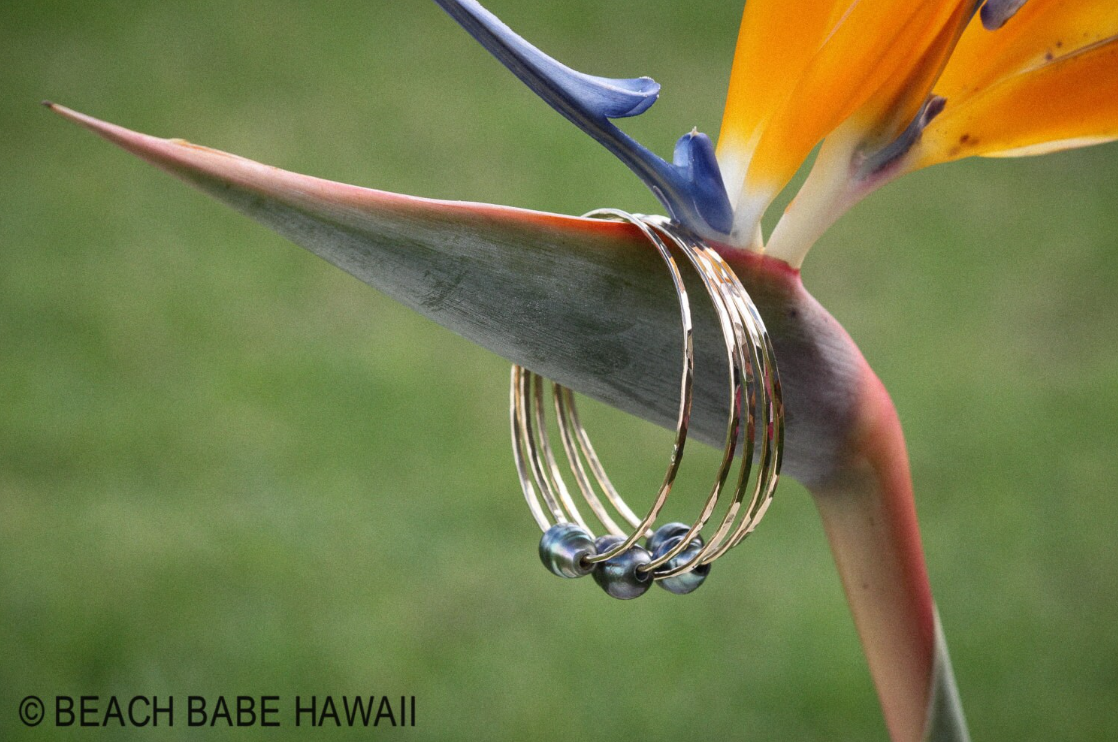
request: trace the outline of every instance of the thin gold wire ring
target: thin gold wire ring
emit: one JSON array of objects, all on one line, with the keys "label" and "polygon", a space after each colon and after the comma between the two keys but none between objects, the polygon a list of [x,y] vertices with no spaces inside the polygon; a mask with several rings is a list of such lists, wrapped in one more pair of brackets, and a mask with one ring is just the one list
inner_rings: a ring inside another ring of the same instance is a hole
[{"label": "thin gold wire ring", "polygon": [[[511,420],[514,455],[523,490],[538,524],[546,532],[550,526],[540,507],[523,461],[525,447],[532,466],[532,474],[557,525],[573,521],[590,532],[569,495],[559,475],[554,481],[561,496],[556,497],[555,489],[543,470],[532,428],[532,414],[527,403],[531,386],[535,388],[536,430],[549,464],[554,465],[542,420],[542,378],[515,364],[512,368],[511,401]],[[644,520],[634,524],[634,531],[620,544],[601,553],[588,556],[585,561],[591,564],[610,559],[627,551],[645,534],[666,502],[680,465],[687,436],[691,407],[694,370],[694,354],[692,322],[687,290],[678,267],[668,248],[654,230],[638,217],[619,210],[602,209],[589,212],[586,216],[627,222],[636,226],[655,247],[668,267],[679,301],[684,343],[684,360],[680,383],[681,391],[672,456],[655,501]],[[607,495],[621,513],[633,514],[611,485],[603,485]],[[608,482],[592,448],[587,446],[592,469]],[[557,466],[551,466],[553,473],[558,474]],[[580,438],[588,440],[584,431]]]},{"label": "thin gold wire ring", "polygon": [[[577,577],[593,572],[596,581],[613,597],[630,598],[643,593],[653,579],[673,592],[690,592],[703,582],[710,563],[752,533],[767,510],[778,482],[783,444],[783,404],[772,344],[758,311],[737,277],[717,252],[667,220],[607,209],[585,215],[627,222],[637,227],[657,250],[668,267],[679,301],[684,343],[680,401],[671,460],[654,503],[643,519],[638,518],[612,485],[579,419],[572,391],[553,382],[553,402],[564,452],[582,497],[608,534],[596,540],[564,481],[549,440],[544,409],[544,378],[514,364],[511,374],[510,415],[514,460],[529,509],[544,533],[539,552],[547,568],[563,577]],[[718,316],[730,370],[730,405],[723,459],[701,514],[691,526],[672,522],[653,532],[651,528],[666,503],[682,460],[691,409],[694,373],[693,327],[687,290],[669,245],[685,255],[699,276]],[[745,411],[742,459],[732,501],[708,544],[698,535],[718,507],[738,446]],[[758,416],[763,434],[759,443],[760,473],[746,505],[746,497],[755,447]],[[583,460],[611,506],[633,529],[628,535],[615,521],[595,491]],[[648,551],[636,543],[643,537],[648,537]]]}]

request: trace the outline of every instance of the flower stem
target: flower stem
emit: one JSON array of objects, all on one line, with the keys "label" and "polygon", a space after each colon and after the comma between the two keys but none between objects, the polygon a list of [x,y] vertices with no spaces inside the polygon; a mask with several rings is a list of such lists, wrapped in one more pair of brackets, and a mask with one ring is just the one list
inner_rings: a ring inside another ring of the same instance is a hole
[{"label": "flower stem", "polygon": [[859,402],[858,420],[847,463],[827,483],[813,487],[813,492],[873,678],[891,739],[895,742],[918,742],[934,731],[936,739],[967,739],[965,724],[938,623],[925,566],[915,508],[909,465],[902,430],[894,405],[880,381],[866,365]]}]

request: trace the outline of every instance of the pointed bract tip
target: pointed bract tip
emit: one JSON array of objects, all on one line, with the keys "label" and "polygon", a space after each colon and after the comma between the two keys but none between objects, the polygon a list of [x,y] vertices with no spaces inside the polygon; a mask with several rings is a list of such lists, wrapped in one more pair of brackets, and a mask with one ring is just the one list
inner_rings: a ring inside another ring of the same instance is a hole
[{"label": "pointed bract tip", "polygon": [[133,139],[144,135],[131,132],[122,127],[107,122],[59,104],[45,101],[41,103],[68,121],[72,121],[79,126],[83,126],[90,131],[112,142],[123,145],[124,139]]},{"label": "pointed bract tip", "polygon": [[99,132],[112,126],[99,120],[50,101],[45,100],[41,103],[51,111],[67,119],[96,132]]}]

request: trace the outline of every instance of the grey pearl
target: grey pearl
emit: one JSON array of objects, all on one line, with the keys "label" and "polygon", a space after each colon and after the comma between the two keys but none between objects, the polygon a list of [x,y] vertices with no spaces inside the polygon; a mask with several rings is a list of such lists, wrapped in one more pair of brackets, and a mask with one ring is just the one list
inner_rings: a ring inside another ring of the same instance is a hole
[{"label": "grey pearl", "polygon": [[647,539],[646,547],[650,553],[655,554],[659,549],[662,543],[672,538],[681,536],[690,530],[690,526],[677,522],[673,522],[662,525]]},{"label": "grey pearl", "polygon": [[582,577],[594,570],[594,565],[583,561],[597,553],[591,536],[584,528],[572,523],[560,523],[550,527],[542,536],[539,546],[540,559],[546,568],[557,576],[568,578]]},{"label": "grey pearl", "polygon": [[[651,560],[651,554],[644,548],[635,544],[629,550],[606,561],[597,564],[593,574],[595,581],[606,593],[615,598],[625,600],[636,598],[644,594],[651,586],[653,579],[651,571],[643,572],[638,569],[643,565],[647,565]],[[600,554],[625,540],[621,536],[608,535],[598,538],[594,545]]]},{"label": "grey pearl", "polygon": [[[657,581],[660,586],[672,593],[681,595],[690,593],[697,589],[705,580],[710,570],[710,564],[704,564],[696,567],[688,572],[661,579]],[[670,570],[688,562],[702,549],[704,543],[701,537],[696,537],[691,541],[690,545],[663,565],[661,569]],[[677,546],[682,541],[682,535],[677,535],[662,542],[653,557],[658,558]]]}]

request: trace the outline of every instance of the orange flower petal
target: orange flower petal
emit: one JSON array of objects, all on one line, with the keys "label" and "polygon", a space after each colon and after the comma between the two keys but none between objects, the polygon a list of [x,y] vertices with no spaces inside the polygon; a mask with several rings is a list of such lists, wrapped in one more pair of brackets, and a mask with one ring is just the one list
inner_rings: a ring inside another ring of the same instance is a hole
[{"label": "orange flower petal", "polygon": [[732,201],[741,185],[749,159],[761,128],[776,107],[786,99],[810,61],[845,13],[852,0],[824,0],[802,4],[792,13],[784,0],[750,0],[745,5],[738,37],[718,147],[718,153]]},{"label": "orange flower petal", "polygon": [[[925,55],[949,22],[959,16],[959,5],[971,6],[971,0],[958,0],[950,3],[927,1],[910,4],[887,0],[861,0],[850,12],[813,59],[799,83],[766,129],[759,142],[750,176],[753,181],[753,169],[759,181],[782,187],[817,143],[844,121],[867,106],[880,109],[897,90],[894,82],[920,77],[919,64],[933,64],[939,72],[936,55]],[[909,96],[915,99],[911,113],[915,113],[928,91]]]},{"label": "orange flower petal", "polygon": [[1067,0],[1030,0],[1004,27],[994,32],[987,31],[976,16],[966,30],[935,88],[935,92],[953,103],[976,93],[999,80],[1022,71],[1036,67],[1118,34],[1118,3],[1109,1]]},{"label": "orange flower petal", "polygon": [[949,101],[944,111],[927,129],[913,154],[912,169],[974,155],[997,156],[1020,156],[1037,154],[1118,139],[1118,36],[1113,36],[1084,49],[1006,78],[954,105]]},{"label": "orange flower petal", "polygon": [[860,128],[862,136],[859,145],[862,149],[873,151],[891,142],[912,122],[927,99],[932,87],[943,71],[969,19],[973,14],[973,4],[968,0],[956,4],[941,26],[925,38],[925,46],[911,49],[907,70],[899,70],[897,74],[887,75],[868,101],[855,113],[844,127],[855,127],[854,136]]},{"label": "orange flower petal", "polygon": [[739,235],[752,228],[773,196],[789,181],[815,145],[851,117],[870,139],[888,139],[914,118],[973,9],[973,0],[898,2],[894,0],[861,0],[850,7],[806,66],[798,81],[780,101],[762,125],[755,149],[751,152],[744,191],[737,200],[735,225]]},{"label": "orange flower petal", "polygon": [[894,141],[920,114],[930,89],[942,70],[973,10],[971,2],[961,2],[920,53],[914,53],[907,73],[887,78],[869,100],[845,122],[827,136],[807,180],[777,225],[766,248],[767,253],[798,267],[815,241],[849,208],[868,192],[861,178],[853,174],[858,165]]}]

